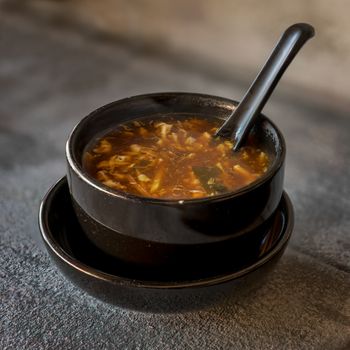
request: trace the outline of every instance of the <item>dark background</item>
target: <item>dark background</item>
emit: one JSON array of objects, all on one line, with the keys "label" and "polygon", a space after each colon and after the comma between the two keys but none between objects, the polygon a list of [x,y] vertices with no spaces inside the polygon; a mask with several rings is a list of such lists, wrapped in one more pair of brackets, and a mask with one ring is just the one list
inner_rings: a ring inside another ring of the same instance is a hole
[{"label": "dark background", "polygon": [[[132,4],[121,1],[0,1],[0,314],[0,349],[92,349],[96,348],[145,349],[346,349],[350,347],[350,200],[349,81],[347,77],[349,44],[343,12],[349,5],[336,0],[330,9],[323,0],[316,9],[297,1],[294,7],[276,7],[276,1],[256,2],[223,1],[220,6],[210,0],[198,8],[194,1],[180,1],[167,6],[159,1],[138,1]],[[283,258],[264,284],[244,295],[235,295],[218,305],[198,311],[169,314],[151,314],[123,310],[95,300],[66,281],[49,259],[41,241],[37,224],[37,213],[40,201],[48,188],[65,173],[64,145],[70,131],[79,120],[93,109],[113,100],[142,93],[160,91],[189,91],[207,93],[240,99],[282,30],[293,22],[314,19],[320,34],[308,44],[290,68],[265,110],[285,134],[288,150],[285,186],[295,206],[296,224],[290,244]],[[252,43],[237,40],[245,35]],[[235,47],[230,41],[236,38]]]}]

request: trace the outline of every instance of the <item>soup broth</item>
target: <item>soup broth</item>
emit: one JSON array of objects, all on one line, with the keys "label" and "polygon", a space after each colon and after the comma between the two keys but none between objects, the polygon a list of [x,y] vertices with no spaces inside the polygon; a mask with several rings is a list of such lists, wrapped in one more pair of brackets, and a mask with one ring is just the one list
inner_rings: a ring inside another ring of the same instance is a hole
[{"label": "soup broth", "polygon": [[222,122],[218,119],[208,119],[193,117],[181,118],[165,117],[160,119],[143,119],[120,125],[88,146],[83,156],[83,166],[90,175],[108,187],[140,196],[167,199],[191,199],[211,196],[234,191],[251,183],[263,175],[269,167],[269,157],[265,152],[252,144],[241,148],[238,152],[232,152],[233,142],[214,137],[215,132]]}]

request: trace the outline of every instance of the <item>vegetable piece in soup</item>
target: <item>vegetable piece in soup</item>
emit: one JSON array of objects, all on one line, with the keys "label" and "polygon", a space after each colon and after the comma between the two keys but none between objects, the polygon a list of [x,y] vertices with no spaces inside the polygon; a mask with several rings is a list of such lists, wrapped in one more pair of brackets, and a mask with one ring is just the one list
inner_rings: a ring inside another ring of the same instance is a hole
[{"label": "vegetable piece in soup", "polygon": [[233,142],[213,137],[222,120],[214,119],[203,119],[194,117],[180,118],[165,117],[158,119],[142,119],[118,126],[113,130],[97,140],[88,147],[83,157],[83,165],[89,174],[108,187],[140,196],[167,199],[188,199],[206,197],[234,191],[247,185],[263,175],[269,167],[269,159],[266,153],[262,150],[253,146],[242,147],[238,152],[232,152]]}]

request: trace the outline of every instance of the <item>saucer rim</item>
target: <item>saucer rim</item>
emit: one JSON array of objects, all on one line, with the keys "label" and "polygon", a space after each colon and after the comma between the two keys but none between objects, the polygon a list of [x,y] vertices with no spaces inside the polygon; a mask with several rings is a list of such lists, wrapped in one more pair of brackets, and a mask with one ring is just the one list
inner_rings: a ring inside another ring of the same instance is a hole
[{"label": "saucer rim", "polygon": [[48,216],[54,197],[59,190],[67,181],[67,177],[65,175],[53,185],[49,189],[40,203],[38,219],[41,236],[49,253],[53,253],[54,256],[78,272],[98,280],[126,287],[135,288],[158,289],[173,289],[196,288],[207,287],[228,282],[242,277],[260,268],[269,262],[277,255],[282,252],[288,243],[292,233],[294,225],[294,212],[292,203],[286,191],[283,191],[280,203],[278,207],[284,209],[285,215],[285,219],[283,231],[275,245],[265,255],[258,259],[252,264],[230,273],[219,274],[215,276],[197,279],[187,280],[162,281],[134,279],[124,277],[114,274],[107,273],[92,267],[72,256],[57,242],[48,223]]}]

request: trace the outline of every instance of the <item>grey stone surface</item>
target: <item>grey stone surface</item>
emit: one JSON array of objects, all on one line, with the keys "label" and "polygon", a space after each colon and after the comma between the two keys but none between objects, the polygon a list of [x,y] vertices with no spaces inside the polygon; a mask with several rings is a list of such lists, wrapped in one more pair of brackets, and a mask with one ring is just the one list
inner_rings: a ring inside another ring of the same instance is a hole
[{"label": "grey stone surface", "polygon": [[65,173],[64,143],[72,127],[91,110],[112,100],[145,92],[180,90],[203,92],[239,98],[245,89],[234,81],[217,78],[158,57],[101,40],[87,38],[58,26],[48,26],[11,15],[3,16],[0,25],[0,244],[0,349],[285,349],[350,349],[350,343],[350,143],[349,139],[350,117],[343,109],[330,109],[325,105],[309,103],[300,90],[300,98],[275,94],[265,111],[282,129],[287,140],[288,152],[285,186],[294,203],[296,214],[296,226],[291,242],[284,256],[264,285],[245,295],[234,295],[224,303],[200,311],[168,314],[156,314],[128,311],[105,304],[88,296],[65,279],[49,259],[40,239],[37,223],[37,213],[40,200],[49,186]]}]

